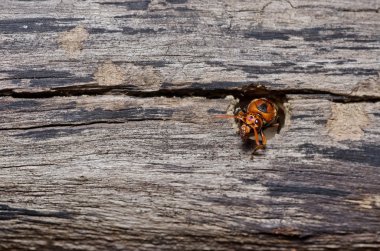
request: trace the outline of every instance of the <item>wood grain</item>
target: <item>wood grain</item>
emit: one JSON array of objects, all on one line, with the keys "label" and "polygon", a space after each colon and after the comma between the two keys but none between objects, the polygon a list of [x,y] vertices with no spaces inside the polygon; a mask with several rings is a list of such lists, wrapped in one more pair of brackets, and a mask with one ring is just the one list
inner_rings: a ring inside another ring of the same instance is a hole
[{"label": "wood grain", "polygon": [[[359,88],[358,96],[379,96],[379,59],[380,55],[379,28],[380,17],[378,1],[335,1],[331,3],[327,1],[202,1],[190,0],[168,1],[156,0],[128,1],[124,0],[112,1],[101,0],[93,1],[57,0],[39,1],[18,1],[4,0],[0,5],[0,26],[2,58],[0,65],[1,90],[6,93],[52,92],[63,89],[73,91],[93,89],[100,91],[109,91],[116,87],[125,91],[151,91],[181,89],[192,90],[238,89],[251,85],[262,85],[271,90],[290,90],[296,91],[313,90],[349,95]],[[110,78],[105,81],[101,71],[107,63],[112,69],[102,73]],[[368,87],[369,82],[376,82]]]},{"label": "wood grain", "polygon": [[[0,250],[380,250],[380,127],[380,28],[379,1],[249,0],[200,1],[196,0],[2,0],[0,7]],[[215,115],[231,112],[237,102],[261,96],[273,98],[283,107],[282,128],[278,134],[268,131],[268,149],[252,157],[252,146],[241,144],[234,121],[215,119]]]},{"label": "wood grain", "polygon": [[225,112],[233,99],[181,98],[134,98],[123,96],[79,97],[61,97],[37,100],[2,98],[1,144],[0,148],[1,188],[2,249],[22,248],[86,250],[138,248],[146,250],[160,248],[203,249],[211,247],[219,250],[240,249],[287,249],[301,245],[311,249],[321,249],[331,245],[338,248],[379,248],[378,238],[380,206],[379,165],[379,103],[366,103],[362,111],[369,121],[360,140],[336,141],[329,133],[334,103],[312,96],[290,96],[286,106],[290,112],[281,133],[269,140],[268,148],[262,155],[251,157],[251,148],[243,146],[233,127],[233,121],[217,120],[210,116]]}]

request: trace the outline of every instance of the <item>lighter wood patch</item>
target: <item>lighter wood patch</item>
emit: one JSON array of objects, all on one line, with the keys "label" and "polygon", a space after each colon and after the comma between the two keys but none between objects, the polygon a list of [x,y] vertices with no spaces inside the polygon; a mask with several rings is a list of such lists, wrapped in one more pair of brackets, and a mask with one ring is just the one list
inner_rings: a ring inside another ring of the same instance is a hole
[{"label": "lighter wood patch", "polygon": [[95,78],[99,85],[111,86],[124,84],[129,85],[137,86],[140,88],[144,87],[151,88],[151,90],[155,90],[159,89],[161,84],[163,81],[161,74],[157,72],[154,68],[149,66],[143,67],[137,66],[133,64],[129,63],[121,66],[115,64],[111,61],[107,61],[98,68],[95,74]]},{"label": "lighter wood patch", "polygon": [[359,207],[363,209],[367,209],[380,208],[380,195],[365,195],[362,199],[358,200],[346,200],[349,202],[353,203],[358,204]]},{"label": "lighter wood patch", "polygon": [[380,97],[380,77],[378,76],[376,77],[370,78],[359,82],[356,87],[352,90],[351,95],[362,96],[371,96]]},{"label": "lighter wood patch", "polygon": [[59,46],[66,51],[66,52],[70,57],[74,57],[74,58],[78,56],[83,48],[83,43],[89,38],[89,34],[87,30],[81,25],[80,25],[69,31],[61,33],[58,38]]},{"label": "lighter wood patch", "polygon": [[106,62],[100,66],[95,74],[95,78],[97,81],[99,85],[108,86],[118,85],[122,84],[125,80],[126,78],[126,74],[125,70],[111,61]]},{"label": "lighter wood patch", "polygon": [[138,86],[139,88],[143,87],[147,88],[151,90],[157,90],[159,89],[162,82],[163,82],[163,78],[161,74],[152,67],[150,66],[143,67],[137,66],[133,64],[127,64],[125,68],[126,76],[126,83],[132,85]]},{"label": "lighter wood patch", "polygon": [[338,141],[347,140],[360,140],[364,135],[363,129],[369,124],[369,120],[368,116],[365,111],[363,103],[339,104],[336,103],[332,105],[332,113],[327,125],[329,136]]}]

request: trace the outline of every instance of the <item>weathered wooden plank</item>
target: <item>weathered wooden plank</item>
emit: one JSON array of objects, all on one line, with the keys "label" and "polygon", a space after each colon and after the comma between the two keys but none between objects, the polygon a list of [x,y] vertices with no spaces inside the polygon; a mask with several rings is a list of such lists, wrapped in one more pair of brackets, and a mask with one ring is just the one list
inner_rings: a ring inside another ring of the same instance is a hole
[{"label": "weathered wooden plank", "polygon": [[268,142],[268,148],[264,153],[251,159],[251,149],[243,147],[231,121],[210,118],[215,114],[225,112],[233,99],[177,98],[135,98],[120,96],[58,97],[47,99],[17,99],[6,97],[0,99],[1,114],[0,123],[0,185],[1,249],[52,249],[95,250],[114,249],[121,250],[137,248],[143,250],[176,248],[183,249],[244,250],[305,248],[315,250],[328,248],[351,249],[357,248],[378,249],[380,245],[378,233],[380,229],[379,136],[379,103],[335,103],[313,95],[289,96],[286,105],[288,113],[284,128]]},{"label": "weathered wooden plank", "polygon": [[[380,68],[379,1],[311,1],[281,0],[276,1],[122,0],[73,0],[17,1],[5,0],[0,2],[0,158],[0,249],[74,250],[177,249],[247,250],[334,249],[380,249],[379,126]],[[231,120],[215,120],[212,116],[226,111],[234,101],[220,98],[230,94],[275,97],[285,102],[287,116],[280,134],[271,137],[266,152],[251,159],[251,147],[242,145]],[[82,94],[113,94],[109,95],[66,97]],[[213,99],[200,98],[193,95],[205,96]]]},{"label": "weathered wooden plank", "polygon": [[0,3],[0,26],[2,59],[0,63],[0,89],[3,93],[22,92],[48,92],[63,88],[72,92],[91,89],[100,91],[111,90],[116,87],[124,91],[152,91],[180,89],[202,89],[206,90],[225,89],[239,89],[250,84],[262,84],[273,90],[290,90],[302,92],[306,90],[325,91],[347,95],[372,96],[379,97],[380,42],[379,27],[379,1],[289,1],[285,0],[273,1],[200,1],[196,0],[174,1],[148,1],[104,0],[76,1],[72,0],[18,1],[5,0]]}]

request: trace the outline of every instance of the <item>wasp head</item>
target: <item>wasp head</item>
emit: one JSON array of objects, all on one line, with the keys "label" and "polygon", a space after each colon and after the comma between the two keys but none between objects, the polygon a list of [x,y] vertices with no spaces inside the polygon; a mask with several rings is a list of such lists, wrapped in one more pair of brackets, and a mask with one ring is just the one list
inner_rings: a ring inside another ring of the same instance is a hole
[{"label": "wasp head", "polygon": [[249,126],[253,128],[261,129],[263,125],[263,119],[259,116],[261,115],[257,114],[250,113],[246,115],[244,120],[243,122]]}]

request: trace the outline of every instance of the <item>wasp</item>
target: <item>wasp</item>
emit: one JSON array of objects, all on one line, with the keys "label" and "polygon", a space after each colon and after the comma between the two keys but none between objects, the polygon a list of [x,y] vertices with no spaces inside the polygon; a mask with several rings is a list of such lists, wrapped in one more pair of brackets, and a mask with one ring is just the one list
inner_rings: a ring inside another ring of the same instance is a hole
[{"label": "wasp", "polygon": [[[265,149],[267,142],[267,140],[263,130],[269,127],[279,127],[278,118],[278,108],[276,104],[272,101],[266,98],[259,98],[251,101],[245,109],[241,110],[242,109],[237,110],[234,115],[220,115],[216,117],[223,118],[234,118],[237,120],[239,127],[239,133],[243,141],[243,142],[247,142],[252,135],[253,134],[256,144],[253,154],[259,149]],[[258,139],[260,134],[261,141]]]}]

